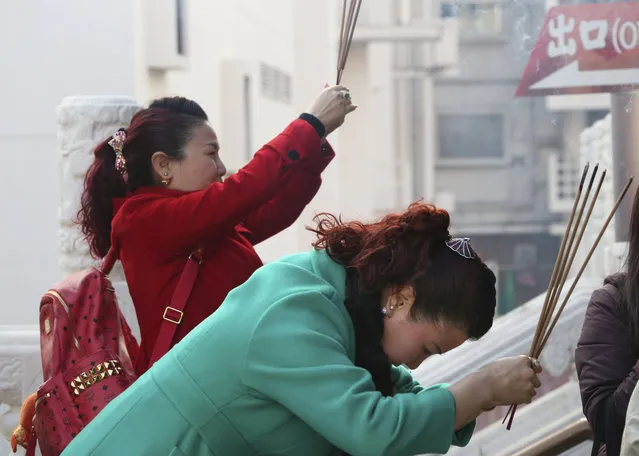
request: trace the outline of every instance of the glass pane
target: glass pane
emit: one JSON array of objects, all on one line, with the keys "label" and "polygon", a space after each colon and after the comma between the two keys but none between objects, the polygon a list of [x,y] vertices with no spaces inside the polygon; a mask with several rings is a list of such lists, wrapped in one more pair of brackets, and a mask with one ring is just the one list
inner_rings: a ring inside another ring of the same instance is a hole
[{"label": "glass pane", "polygon": [[480,115],[438,115],[439,156],[444,159],[467,158],[500,158],[504,155],[503,140],[503,116],[498,114],[484,114]]}]

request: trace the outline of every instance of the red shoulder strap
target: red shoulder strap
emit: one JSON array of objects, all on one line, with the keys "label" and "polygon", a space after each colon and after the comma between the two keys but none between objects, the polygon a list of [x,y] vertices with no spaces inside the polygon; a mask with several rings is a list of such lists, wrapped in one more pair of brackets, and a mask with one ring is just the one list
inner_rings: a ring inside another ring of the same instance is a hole
[{"label": "red shoulder strap", "polygon": [[182,321],[184,310],[198,274],[199,267],[202,261],[202,249],[196,249],[189,257],[186,265],[181,275],[169,306],[164,309],[162,324],[149,361],[149,367],[170,350],[178,326]]},{"label": "red shoulder strap", "polygon": [[[149,367],[170,350],[177,329],[182,320],[185,307],[197,277],[200,265],[202,261],[202,249],[195,249],[190,255],[176,287],[169,306],[164,309],[162,324],[149,361]],[[112,246],[109,250],[102,263],[101,270],[105,275],[109,274],[118,258],[118,253],[116,248]]]}]

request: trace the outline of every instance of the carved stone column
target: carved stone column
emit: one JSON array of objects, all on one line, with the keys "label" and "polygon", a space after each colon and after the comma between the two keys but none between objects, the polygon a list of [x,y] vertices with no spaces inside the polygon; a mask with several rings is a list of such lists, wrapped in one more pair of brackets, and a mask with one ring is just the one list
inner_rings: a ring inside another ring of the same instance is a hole
[{"label": "carved stone column", "polygon": [[[77,96],[65,98],[57,109],[58,133],[58,145],[61,162],[60,184],[62,189],[61,193],[60,216],[60,267],[64,275],[71,274],[90,266],[100,264],[90,254],[88,245],[83,238],[75,220],[79,206],[85,174],[93,159],[93,150],[99,143],[119,129],[128,125],[132,117],[141,107],[130,97],[96,96]],[[117,293],[120,305],[136,336],[140,337],[137,323],[121,266],[118,262],[110,275]]]},{"label": "carved stone column", "polygon": [[[75,222],[83,186],[84,176],[93,159],[92,151],[96,145],[122,127],[128,125],[133,114],[140,109],[138,105],[133,99],[126,97],[115,97],[84,96],[65,98],[57,109],[58,137],[58,146],[61,163],[60,183],[61,187],[60,222],[60,266],[63,275],[68,275],[98,263],[90,256],[88,244],[82,239],[81,234]],[[114,278],[121,277],[114,270]]]}]

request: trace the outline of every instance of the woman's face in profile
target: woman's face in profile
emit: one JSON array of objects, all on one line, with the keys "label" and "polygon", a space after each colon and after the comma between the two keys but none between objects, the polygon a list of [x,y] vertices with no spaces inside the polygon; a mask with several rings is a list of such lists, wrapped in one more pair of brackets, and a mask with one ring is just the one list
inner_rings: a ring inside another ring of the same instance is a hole
[{"label": "woman's face in profile", "polygon": [[463,330],[452,324],[438,320],[422,319],[416,319],[412,316],[410,311],[414,302],[414,294],[411,287],[405,287],[385,299],[384,307],[386,311],[382,344],[384,351],[394,365],[404,364],[411,369],[416,369],[425,359],[434,354],[442,354],[459,346],[468,339],[467,333]]},{"label": "woman's face in profile", "polygon": [[203,124],[193,130],[193,136],[185,148],[185,158],[172,164],[173,166],[171,183],[170,187],[182,191],[195,191],[204,189],[214,182],[221,182],[223,177],[227,172],[226,168],[219,155],[220,147],[217,136],[213,129],[207,124]]}]

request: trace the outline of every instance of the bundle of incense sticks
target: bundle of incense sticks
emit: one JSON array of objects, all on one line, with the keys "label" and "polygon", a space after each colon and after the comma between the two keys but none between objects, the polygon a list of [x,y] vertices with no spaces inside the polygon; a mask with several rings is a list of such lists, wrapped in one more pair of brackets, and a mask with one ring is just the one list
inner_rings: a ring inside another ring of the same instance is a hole
[{"label": "bundle of incense sticks", "polygon": [[337,77],[336,84],[339,85],[342,77],[350,49],[353,36],[360,10],[362,0],[343,0],[342,14],[337,66]]},{"label": "bundle of incense sticks", "polygon": [[[561,304],[557,310],[556,309],[560,296],[576,255],[606,175],[606,169],[602,172],[595,189],[594,194],[591,195],[599,167],[598,163],[594,168],[585,192],[584,187],[589,168],[589,163],[584,168],[579,186],[562,240],[533,340],[529,353],[530,357],[537,359],[540,355],[569,299],[614,215],[626,194],[633,180],[631,176],[622,191],[595,239],[571,285],[563,297]],[[511,405],[503,421],[504,423],[508,418],[507,430],[511,428],[517,405]]]}]

